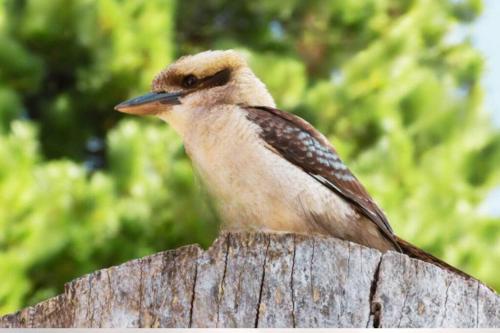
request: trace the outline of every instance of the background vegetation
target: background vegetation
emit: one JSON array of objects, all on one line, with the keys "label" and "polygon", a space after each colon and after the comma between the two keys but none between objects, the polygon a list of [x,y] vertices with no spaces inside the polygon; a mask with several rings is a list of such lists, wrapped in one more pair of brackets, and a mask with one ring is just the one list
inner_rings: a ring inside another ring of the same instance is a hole
[{"label": "background vegetation", "polygon": [[458,41],[449,36],[458,25],[470,24],[481,11],[481,0],[353,0],[309,1],[153,0],[149,1],[89,0],[0,0],[0,313],[5,313],[54,295],[62,290],[63,283],[84,273],[158,251],[196,242],[208,246],[217,233],[217,222],[192,175],[192,169],[178,137],[166,125],[155,119],[140,119],[115,113],[112,106],[133,95],[147,91],[153,75],[180,55],[208,49],[237,48],[247,55],[253,68],[270,89],[280,107],[308,119],[330,138],[346,161],[386,211],[396,233],[500,289],[500,219],[479,214],[478,206],[500,179],[500,132],[492,127],[488,115],[483,112],[480,80],[484,61],[468,40]]}]

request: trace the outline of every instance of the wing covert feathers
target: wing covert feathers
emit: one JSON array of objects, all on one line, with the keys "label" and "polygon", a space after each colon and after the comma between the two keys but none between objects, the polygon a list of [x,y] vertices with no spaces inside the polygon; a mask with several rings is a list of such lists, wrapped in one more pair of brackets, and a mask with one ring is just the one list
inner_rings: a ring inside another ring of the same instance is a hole
[{"label": "wing covert feathers", "polygon": [[247,117],[261,128],[261,136],[264,141],[289,162],[299,167],[319,182],[352,204],[355,209],[378,226],[384,236],[394,244],[395,248],[400,249],[396,241],[391,227],[385,215],[369,195],[363,186],[342,161],[333,147],[324,136],[306,121],[294,115],[269,107],[245,107]]}]

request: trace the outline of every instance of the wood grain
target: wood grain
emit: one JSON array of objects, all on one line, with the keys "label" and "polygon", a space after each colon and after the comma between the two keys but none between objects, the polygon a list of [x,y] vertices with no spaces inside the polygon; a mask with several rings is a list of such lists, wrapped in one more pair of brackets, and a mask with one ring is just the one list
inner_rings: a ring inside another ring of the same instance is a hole
[{"label": "wood grain", "polygon": [[197,246],[189,246],[156,254],[95,272],[68,283],[63,294],[26,309],[0,318],[0,327],[34,328],[41,327],[332,327],[500,327],[500,296],[476,280],[467,279],[433,265],[391,251],[383,255],[376,250],[333,238],[287,234],[275,234],[223,233],[206,252]]}]

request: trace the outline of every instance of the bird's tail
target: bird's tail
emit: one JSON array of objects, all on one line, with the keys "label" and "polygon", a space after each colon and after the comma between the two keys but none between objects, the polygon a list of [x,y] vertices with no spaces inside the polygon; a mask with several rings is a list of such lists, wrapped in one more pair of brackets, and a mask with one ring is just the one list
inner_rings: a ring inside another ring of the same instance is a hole
[{"label": "bird's tail", "polygon": [[450,265],[442,260],[428,253],[423,250],[400,238],[396,236],[396,241],[404,254],[408,255],[409,257],[417,259],[434,264],[446,270],[454,272],[467,279],[472,279],[477,280],[477,279],[462,271],[455,267]]}]

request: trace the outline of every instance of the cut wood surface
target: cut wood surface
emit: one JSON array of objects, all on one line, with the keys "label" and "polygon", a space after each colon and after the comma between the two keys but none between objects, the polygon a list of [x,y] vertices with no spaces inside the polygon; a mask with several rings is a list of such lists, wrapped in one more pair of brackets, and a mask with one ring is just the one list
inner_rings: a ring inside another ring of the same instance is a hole
[{"label": "cut wood surface", "polygon": [[469,280],[433,265],[391,251],[383,255],[376,250],[337,239],[318,236],[310,237],[288,234],[226,234],[220,236],[206,252],[195,245],[156,254],[92,273],[66,284],[64,293],[34,306],[0,318],[0,327],[427,327],[500,327],[500,296],[476,280]]}]

